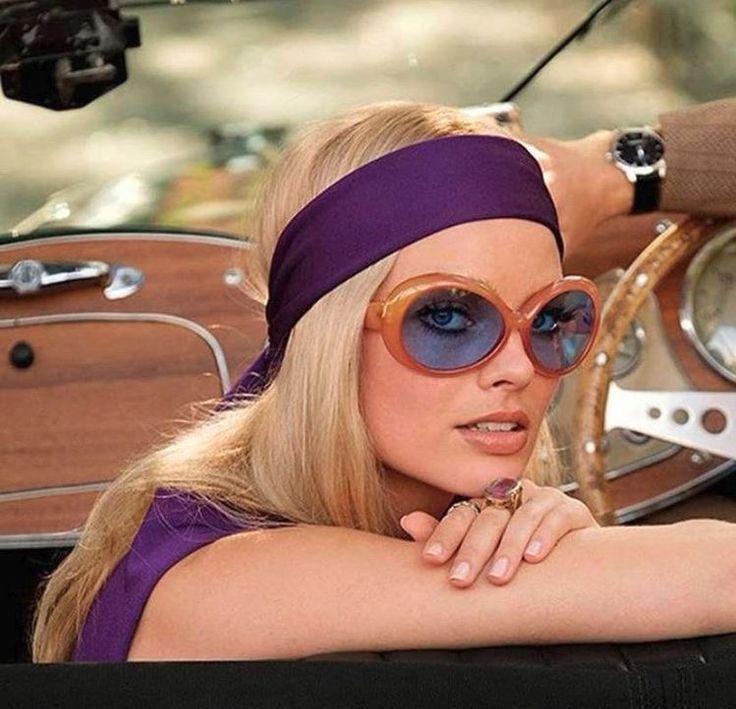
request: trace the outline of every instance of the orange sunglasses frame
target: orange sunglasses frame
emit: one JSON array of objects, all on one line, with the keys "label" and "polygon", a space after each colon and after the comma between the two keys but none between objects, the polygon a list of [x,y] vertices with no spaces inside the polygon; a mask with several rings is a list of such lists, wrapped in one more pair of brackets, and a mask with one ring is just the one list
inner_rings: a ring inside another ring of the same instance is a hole
[{"label": "orange sunglasses frame", "polygon": [[[397,361],[418,371],[440,376],[457,374],[481,366],[496,354],[506,343],[512,331],[520,331],[525,350],[536,371],[543,376],[556,377],[564,375],[578,367],[584,360],[592,347],[597,335],[600,324],[600,295],[595,283],[586,278],[578,276],[567,276],[533,294],[518,311],[510,308],[495,290],[481,281],[454,274],[432,273],[411,278],[397,285],[384,301],[371,301],[368,306],[364,323],[366,329],[380,331],[386,347]],[[436,288],[454,288],[481,296],[497,308],[503,319],[504,331],[498,343],[483,358],[469,365],[449,370],[434,369],[417,362],[405,349],[401,334],[401,326],[406,312],[411,303],[420,295]],[[594,305],[595,317],[590,338],[574,365],[562,370],[550,370],[543,367],[534,353],[531,343],[531,326],[540,308],[558,296],[569,291],[582,291],[590,297]]]}]

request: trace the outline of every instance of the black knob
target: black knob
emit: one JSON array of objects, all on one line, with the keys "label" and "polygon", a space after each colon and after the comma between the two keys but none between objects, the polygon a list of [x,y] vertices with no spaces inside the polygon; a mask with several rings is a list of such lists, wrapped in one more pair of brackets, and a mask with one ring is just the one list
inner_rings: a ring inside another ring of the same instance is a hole
[{"label": "black knob", "polygon": [[12,365],[19,369],[24,369],[30,367],[33,363],[35,355],[32,347],[27,342],[21,341],[13,346],[10,352],[9,358]]}]

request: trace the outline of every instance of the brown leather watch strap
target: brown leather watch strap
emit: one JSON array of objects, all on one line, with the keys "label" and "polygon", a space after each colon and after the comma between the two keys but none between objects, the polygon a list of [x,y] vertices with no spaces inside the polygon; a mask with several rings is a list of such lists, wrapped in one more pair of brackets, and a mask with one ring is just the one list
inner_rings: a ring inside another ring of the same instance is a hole
[{"label": "brown leather watch strap", "polygon": [[667,175],[663,183],[661,193],[660,210],[698,214],[732,216],[736,215],[736,98],[729,98],[697,105],[662,114],[659,118],[661,132],[665,140],[666,148]]}]

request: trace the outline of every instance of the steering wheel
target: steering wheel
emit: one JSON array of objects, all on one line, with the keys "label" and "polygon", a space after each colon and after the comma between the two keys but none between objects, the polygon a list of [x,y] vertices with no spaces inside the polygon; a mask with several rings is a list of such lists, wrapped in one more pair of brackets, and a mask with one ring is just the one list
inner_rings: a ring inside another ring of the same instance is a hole
[{"label": "steering wheel", "polygon": [[[662,279],[684,258],[713,236],[728,221],[687,217],[682,222],[662,222],[663,230],[640,254],[622,276],[603,305],[600,332],[592,351],[581,368],[573,443],[580,495],[601,525],[616,523],[616,514],[609,484],[606,479],[605,440],[606,408],[611,396],[626,397],[628,393],[611,381],[614,361],[622,341],[637,313],[647,297]],[[712,405],[715,398],[730,397],[728,408],[733,410],[735,393],[707,392],[630,392],[639,411],[631,416],[651,429],[643,432],[656,436],[657,427],[667,426],[674,402],[681,404],[677,411],[685,411],[684,405],[697,412],[707,411]],[[696,430],[691,426],[683,440],[683,444],[701,443],[709,436],[707,443],[710,450],[718,450],[718,439],[706,430]],[[719,453],[733,459],[731,445],[722,443],[728,449]]]}]

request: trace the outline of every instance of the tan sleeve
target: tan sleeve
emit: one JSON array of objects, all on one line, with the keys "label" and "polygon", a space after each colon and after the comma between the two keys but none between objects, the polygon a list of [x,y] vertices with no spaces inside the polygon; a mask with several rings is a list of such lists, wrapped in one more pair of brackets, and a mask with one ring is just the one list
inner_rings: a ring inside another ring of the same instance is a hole
[{"label": "tan sleeve", "polygon": [[736,215],[736,97],[693,106],[662,114],[660,118],[660,128],[666,142],[667,175],[664,181],[659,209],[666,211],[713,215]]}]

